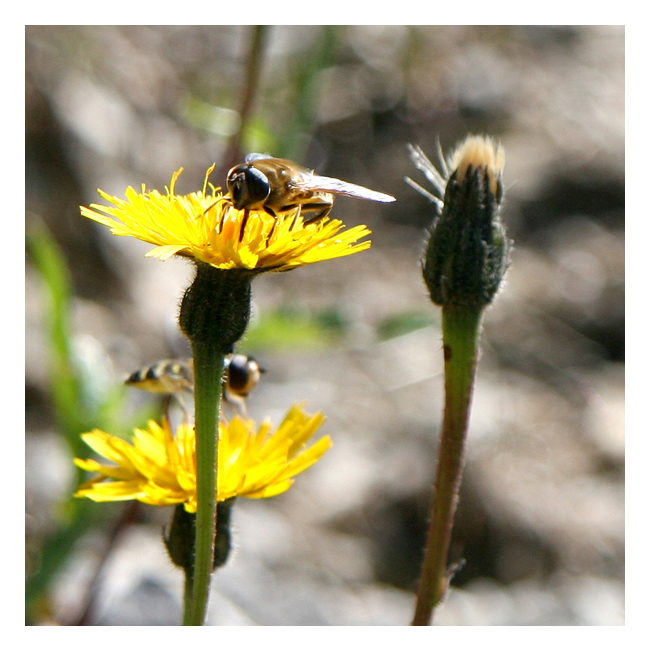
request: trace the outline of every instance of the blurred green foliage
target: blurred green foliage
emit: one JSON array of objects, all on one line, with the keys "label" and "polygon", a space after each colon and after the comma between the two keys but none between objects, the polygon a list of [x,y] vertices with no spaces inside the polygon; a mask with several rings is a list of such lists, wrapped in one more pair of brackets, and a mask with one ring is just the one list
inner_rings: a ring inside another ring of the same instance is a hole
[{"label": "blurred green foliage", "polygon": [[242,342],[242,349],[248,351],[302,349],[321,349],[331,347],[342,341],[346,330],[346,323],[342,315],[334,309],[313,313],[294,307],[283,307],[279,309],[261,314],[258,320],[252,323]]},{"label": "blurred green foliage", "polygon": [[[96,427],[111,432],[123,428],[124,387],[120,383],[102,382],[105,371],[98,367],[92,356],[81,355],[75,348],[71,323],[72,289],[69,271],[64,257],[53,237],[41,222],[32,219],[27,232],[27,250],[42,283],[45,311],[48,376],[48,389],[53,407],[56,430],[69,449],[71,466],[74,456],[88,458],[90,451],[79,435]],[[112,520],[105,508],[99,508],[91,501],[74,498],[73,494],[83,477],[84,472],[77,467],[67,491],[69,498],[59,505],[56,511],[57,523],[39,543],[38,557],[31,562],[32,568],[26,583],[26,622],[31,623],[37,610],[47,609],[47,592],[53,580],[64,565],[77,540],[92,526],[98,525],[100,513],[102,527]],[[137,413],[134,419],[139,425],[147,415]]]},{"label": "blurred green foliage", "polygon": [[404,335],[419,329],[430,326],[437,319],[437,315],[422,311],[409,311],[393,315],[383,320],[378,326],[378,335],[380,340],[386,340]]}]

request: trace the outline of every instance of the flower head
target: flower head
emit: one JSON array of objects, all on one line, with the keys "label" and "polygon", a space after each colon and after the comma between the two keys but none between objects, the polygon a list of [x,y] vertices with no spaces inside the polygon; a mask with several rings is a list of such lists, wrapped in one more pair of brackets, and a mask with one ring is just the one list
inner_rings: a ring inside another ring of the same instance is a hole
[{"label": "flower head", "polygon": [[305,225],[300,207],[274,217],[263,210],[236,210],[231,198],[207,182],[214,166],[207,171],[202,191],[184,195],[177,195],[174,187],[182,169],[175,172],[165,195],[155,190],[149,192],[142,186],[140,194],[132,187],[127,188],[124,199],[97,190],[111,206],[93,204],[89,207],[81,207],[81,214],[109,227],[114,235],[131,236],[157,246],[146,254],[164,260],[175,254],[196,259],[220,269],[274,270],[281,271],[311,263],[349,255],[370,248],[370,241],[355,243],[370,232],[364,225],[345,230],[340,220],[326,218]]},{"label": "flower head", "polygon": [[[195,434],[194,427],[182,422],[173,436],[167,420],[160,425],[150,420],[147,429],[136,429],[131,443],[97,429],[82,435],[83,440],[96,452],[117,465],[103,465],[92,459],[75,459],[75,464],[85,470],[99,473],[99,477],[92,479],[81,486],[74,496],[87,497],[97,502],[135,500],[154,505],[184,504],[185,509],[192,514],[197,511]],[[307,415],[298,404],[289,410],[282,423],[273,434],[271,424],[267,419],[258,428],[253,421],[236,417],[229,422],[221,421],[218,448],[218,478],[217,501],[224,501],[237,496],[256,498],[272,497],[285,491],[291,486],[294,477],[318,461],[332,444],[328,435],[307,448],[306,443],[324,422],[322,413]]]}]

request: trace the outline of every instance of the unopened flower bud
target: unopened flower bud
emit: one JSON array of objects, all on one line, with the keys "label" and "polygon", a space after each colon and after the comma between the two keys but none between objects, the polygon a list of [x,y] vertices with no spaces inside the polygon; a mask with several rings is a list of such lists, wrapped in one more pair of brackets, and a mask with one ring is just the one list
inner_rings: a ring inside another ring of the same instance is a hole
[{"label": "unopened flower bud", "polygon": [[500,220],[499,211],[503,196],[502,174],[505,158],[503,149],[489,138],[481,136],[469,136],[446,161],[441,158],[443,173],[437,171],[420,149],[411,147],[411,158],[433,184],[442,201],[426,192],[436,203],[440,212],[431,229],[423,262],[423,273],[432,301],[440,306],[457,305],[481,307],[489,304],[496,294],[508,267],[511,243]]}]

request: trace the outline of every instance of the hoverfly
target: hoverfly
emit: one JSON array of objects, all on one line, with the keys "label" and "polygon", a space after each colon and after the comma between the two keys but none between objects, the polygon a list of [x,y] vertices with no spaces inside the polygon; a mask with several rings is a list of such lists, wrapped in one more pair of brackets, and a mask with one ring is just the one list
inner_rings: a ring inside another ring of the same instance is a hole
[{"label": "hoverfly", "polygon": [[162,360],[134,372],[125,380],[125,384],[154,393],[163,394],[178,394],[184,392],[193,393],[193,366],[192,359],[180,359],[176,360]]},{"label": "hoverfly", "polygon": [[[162,360],[134,372],[125,380],[125,384],[154,393],[175,395],[183,405],[182,394],[193,393],[194,386],[193,359],[177,359],[175,360]],[[225,375],[223,385],[223,396],[225,401],[234,408],[239,408],[245,415],[245,406],[244,399],[257,385],[263,370],[254,358],[240,354],[232,354],[225,357]]]},{"label": "hoverfly", "polygon": [[313,171],[298,165],[289,160],[271,157],[265,154],[251,153],[245,157],[245,163],[237,165],[229,171],[226,183],[235,209],[262,209],[273,216],[292,210],[300,205],[305,224],[327,217],[332,209],[335,194],[381,202],[394,202],[395,197],[333,178],[316,175]]}]

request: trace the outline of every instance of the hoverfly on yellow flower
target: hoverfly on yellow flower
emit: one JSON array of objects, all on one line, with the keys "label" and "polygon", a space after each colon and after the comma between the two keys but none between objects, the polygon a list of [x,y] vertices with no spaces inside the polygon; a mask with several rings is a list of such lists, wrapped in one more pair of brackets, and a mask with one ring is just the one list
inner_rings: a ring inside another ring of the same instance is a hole
[{"label": "hoverfly on yellow flower", "polygon": [[175,186],[182,169],[175,172],[165,195],[156,190],[150,191],[143,185],[140,192],[131,187],[127,188],[124,200],[100,190],[101,197],[111,205],[92,204],[81,208],[82,215],[109,227],[114,235],[131,236],[156,246],[145,255],[165,260],[174,255],[191,258],[219,269],[243,269],[255,272],[284,271],[307,264],[349,255],[368,249],[372,243],[359,240],[371,233],[366,226],[360,225],[347,229],[341,221],[323,214],[315,220],[307,205],[308,218],[304,218],[305,205],[299,201],[271,215],[261,204],[239,209],[240,203],[207,181],[213,166],[206,173],[202,190],[185,195],[176,194]]}]

